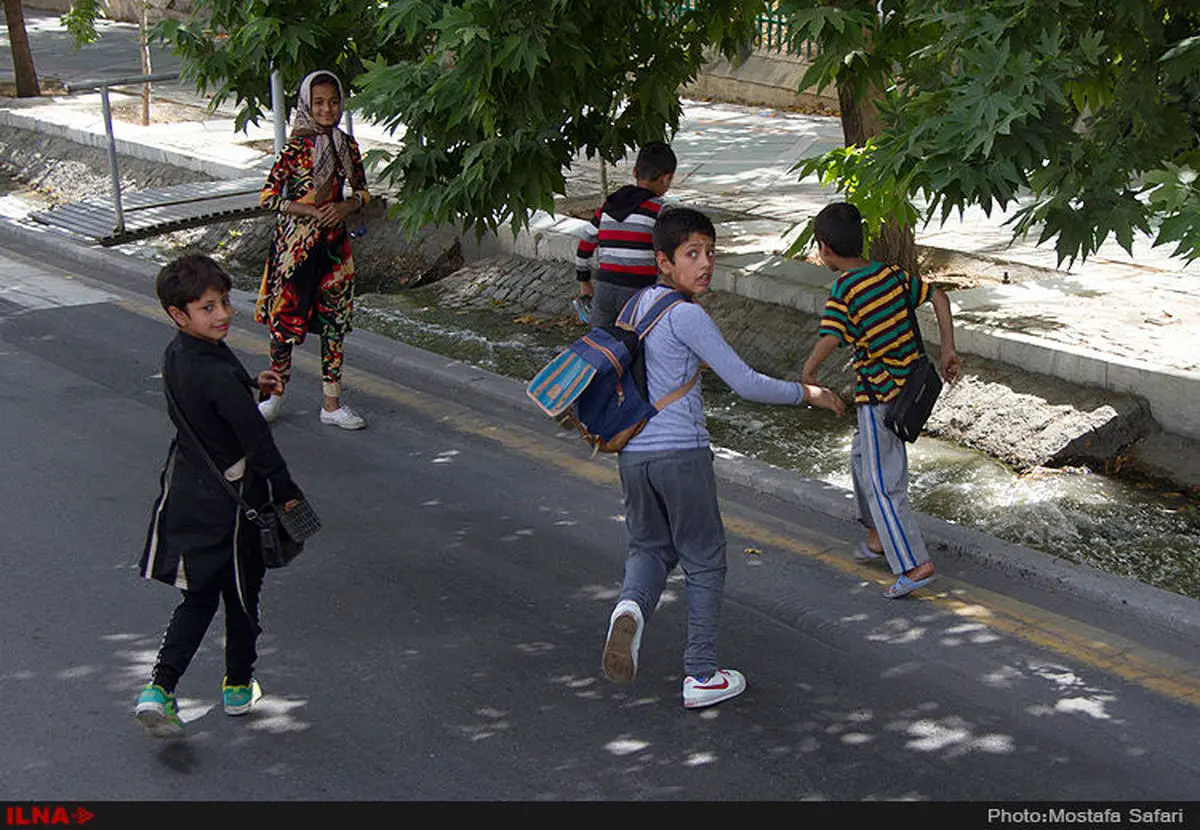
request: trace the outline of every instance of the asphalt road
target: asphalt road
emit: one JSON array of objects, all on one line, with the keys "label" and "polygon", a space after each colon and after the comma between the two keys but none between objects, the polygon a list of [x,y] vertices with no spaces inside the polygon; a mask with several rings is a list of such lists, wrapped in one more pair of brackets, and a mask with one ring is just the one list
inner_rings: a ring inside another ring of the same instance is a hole
[{"label": "asphalt road", "polygon": [[[101,20],[95,25],[100,38],[93,43],[76,48],[72,36],[59,24],[60,14],[27,7],[24,12],[27,34],[36,69],[41,81],[56,80],[61,83],[78,85],[118,78],[140,76],[142,72],[138,48],[139,30],[136,24]],[[179,72],[180,62],[176,56],[156,42],[151,41],[151,66],[154,74]],[[0,79],[11,80],[13,76],[6,26],[2,46],[5,54],[0,69]]]},{"label": "asphalt road", "polygon": [[[602,638],[623,567],[621,503],[611,458],[589,459],[579,439],[560,433],[534,410],[490,403],[483,374],[358,331],[347,342],[347,400],[369,418],[369,429],[352,434],[319,424],[316,344],[302,348],[286,416],[274,429],[295,476],[321,511],[326,527],[293,567],[267,575],[259,674],[267,695],[248,718],[229,719],[220,712],[220,618],[179,689],[188,738],[159,742],[144,735],[131,713],[177,595],[168,587],[138,579],[135,568],[170,435],[157,370],[172,330],[138,269],[62,260],[58,244],[12,245],[0,250],[0,455],[0,573],[5,574],[0,667],[0,798],[19,800],[301,800],[674,800],[1195,801],[1200,759],[1196,642],[964,564],[944,569],[943,595],[891,602],[879,596],[886,574],[849,561],[852,525],[739,486],[723,485],[730,565],[720,645],[724,663],[747,673],[746,694],[710,710],[686,711],[679,702],[686,599],[676,577],[644,638],[639,679],[629,688],[608,685],[599,667]],[[244,312],[229,340],[252,371],[264,367],[265,335]]]}]

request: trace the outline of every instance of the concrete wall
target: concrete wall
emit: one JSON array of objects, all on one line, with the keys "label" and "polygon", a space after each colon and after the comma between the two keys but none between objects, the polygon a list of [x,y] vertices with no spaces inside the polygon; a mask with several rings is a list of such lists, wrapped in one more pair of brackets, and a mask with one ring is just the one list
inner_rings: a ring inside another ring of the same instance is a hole
[{"label": "concrete wall", "polygon": [[695,82],[683,88],[682,92],[687,97],[705,100],[713,100],[750,106],[764,106],[776,109],[795,110],[833,115],[839,112],[836,90],[828,89],[819,94],[813,89],[798,92],[802,79],[810,64],[800,56],[755,51],[742,65],[736,66],[720,56],[710,61]]}]

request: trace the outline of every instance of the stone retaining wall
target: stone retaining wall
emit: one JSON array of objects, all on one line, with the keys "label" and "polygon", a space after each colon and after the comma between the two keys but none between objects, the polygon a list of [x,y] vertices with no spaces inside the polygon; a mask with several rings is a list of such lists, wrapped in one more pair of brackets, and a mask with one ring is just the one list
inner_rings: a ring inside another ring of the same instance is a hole
[{"label": "stone retaining wall", "polygon": [[[1147,405],[1138,398],[1070,384],[971,356],[961,382],[944,390],[929,422],[928,433],[984,452],[1018,468],[1074,464],[1105,468],[1127,448],[1155,430]],[[551,317],[570,313],[568,304],[577,291],[572,264],[509,254],[486,257],[466,265],[438,282],[432,289],[442,305],[454,308],[487,309],[520,315],[532,313]],[[701,300],[725,337],[746,362],[760,372],[795,379],[816,338],[818,317],[796,309],[725,292],[714,292]],[[840,351],[824,365],[821,380],[849,400],[853,392],[854,378],[848,352]]]}]

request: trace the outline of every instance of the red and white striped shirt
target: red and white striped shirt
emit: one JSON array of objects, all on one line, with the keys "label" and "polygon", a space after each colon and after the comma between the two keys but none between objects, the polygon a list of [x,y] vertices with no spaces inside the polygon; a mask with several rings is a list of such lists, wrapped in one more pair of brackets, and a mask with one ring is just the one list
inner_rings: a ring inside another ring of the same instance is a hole
[{"label": "red and white striped shirt", "polygon": [[658,274],[653,245],[653,229],[663,205],[663,199],[650,190],[628,184],[612,194],[596,211],[592,219],[581,231],[575,261],[578,281],[592,280],[591,262],[597,251],[598,270],[595,279],[630,288],[642,288],[655,283]]}]

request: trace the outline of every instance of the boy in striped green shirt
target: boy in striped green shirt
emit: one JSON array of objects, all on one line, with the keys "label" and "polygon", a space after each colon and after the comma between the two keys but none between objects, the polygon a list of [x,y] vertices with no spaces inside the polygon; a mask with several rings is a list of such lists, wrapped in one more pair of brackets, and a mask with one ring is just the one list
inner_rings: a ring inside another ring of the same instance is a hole
[{"label": "boy in striped green shirt", "polygon": [[919,356],[905,301],[914,308],[931,299],[940,333],[940,372],[947,382],[957,381],[962,365],[955,349],[950,301],[943,291],[898,268],[865,259],[861,214],[852,204],[842,202],[826,206],[815,219],[814,233],[822,263],[841,274],[835,279],[823,314],[818,341],[804,366],[802,382],[816,385],[819,366],[842,344],[854,347],[855,393],[858,427],[852,442],[851,463],[852,479],[860,520],[868,529],[868,537],[857,545],[854,559],[865,562],[885,557],[897,580],[883,592],[890,598],[902,597],[934,580],[934,571],[915,514],[908,500],[907,453],[905,442],[884,425],[884,414],[899,392]]}]

